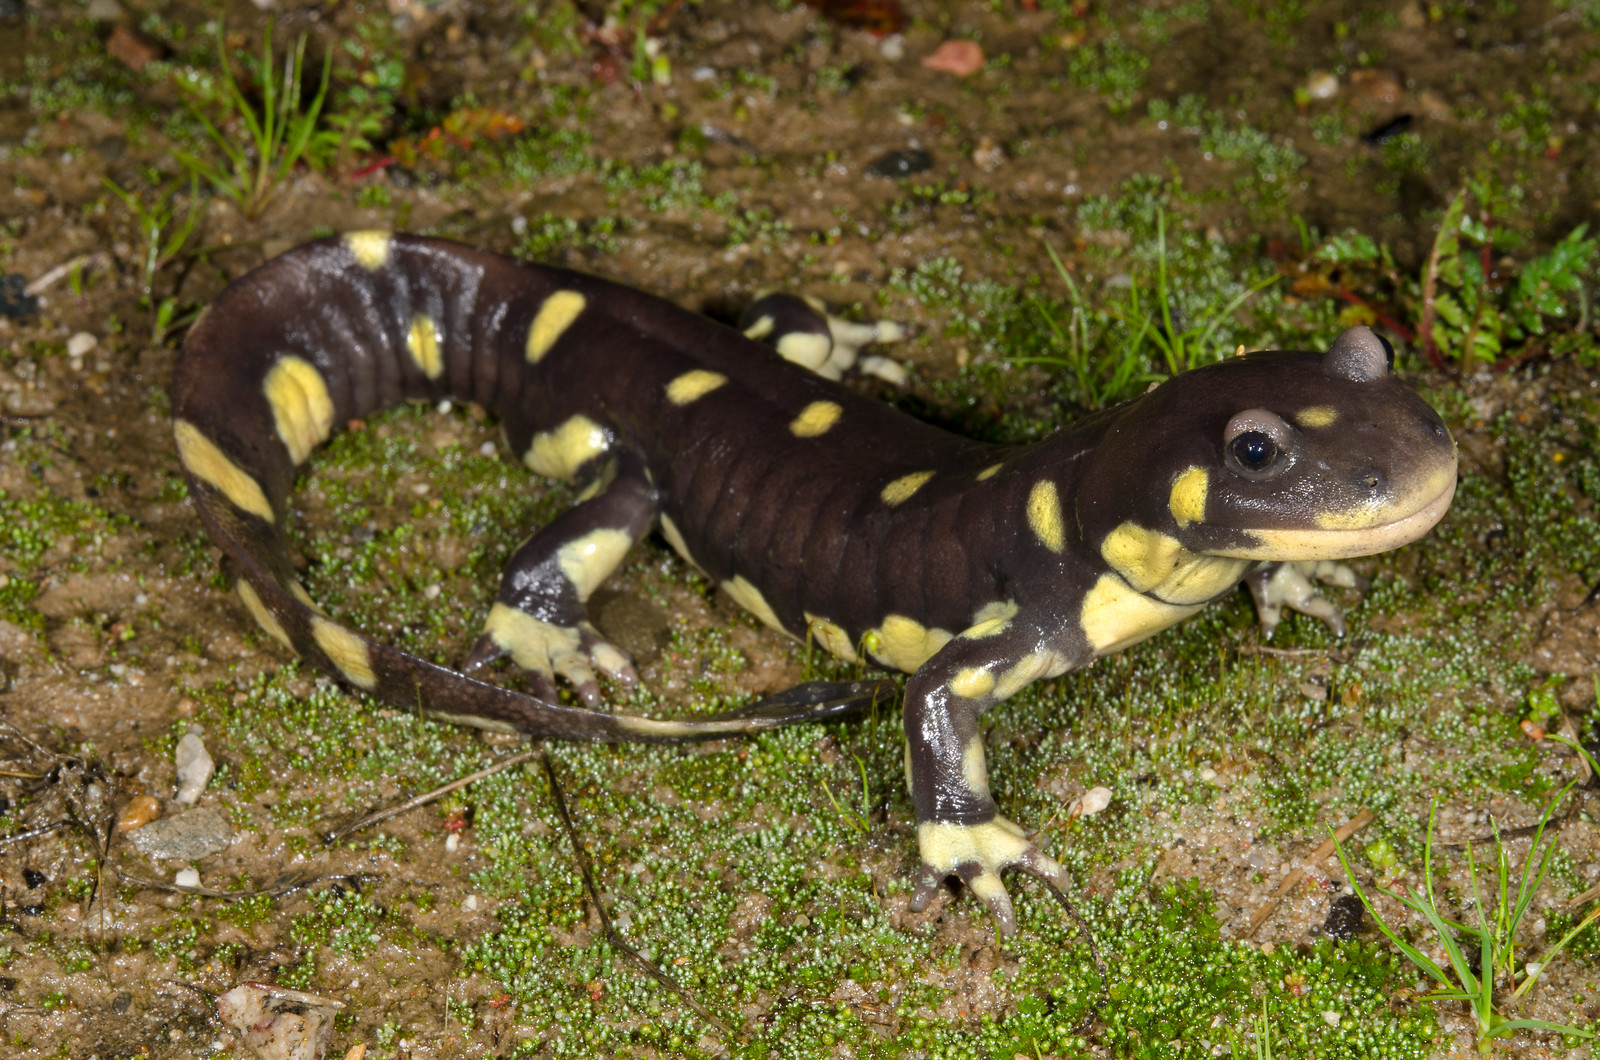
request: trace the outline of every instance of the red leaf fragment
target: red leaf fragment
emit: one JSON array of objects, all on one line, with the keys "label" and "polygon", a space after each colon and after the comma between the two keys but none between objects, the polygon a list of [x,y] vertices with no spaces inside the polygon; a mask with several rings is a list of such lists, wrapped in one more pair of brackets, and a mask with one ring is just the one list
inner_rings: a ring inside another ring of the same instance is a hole
[{"label": "red leaf fragment", "polygon": [[921,64],[928,69],[954,74],[959,77],[966,77],[980,70],[984,63],[984,53],[977,43],[969,40],[947,40],[932,53],[921,60]]}]

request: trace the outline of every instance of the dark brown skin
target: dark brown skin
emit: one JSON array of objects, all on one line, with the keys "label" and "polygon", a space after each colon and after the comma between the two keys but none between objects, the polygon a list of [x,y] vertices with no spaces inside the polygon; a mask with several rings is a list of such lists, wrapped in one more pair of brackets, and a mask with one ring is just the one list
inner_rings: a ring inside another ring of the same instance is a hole
[{"label": "dark brown skin", "polygon": [[[906,688],[907,758],[924,862],[913,909],[925,905],[947,873],[967,881],[1008,931],[1015,922],[998,872],[1013,865],[1053,878],[1061,869],[995,812],[976,717],[1037,678],[1065,672],[1180,620],[1269,561],[1335,559],[1393,547],[1422,533],[1442,514],[1454,484],[1455,448],[1437,415],[1391,374],[1385,349],[1366,328],[1347,331],[1329,353],[1256,354],[1199,369],[1030,447],[1000,448],[955,437],[795,367],[741,333],[637,291],[561,270],[529,266],[441,241],[367,234],[303,246],[233,284],[189,334],[174,380],[174,413],[195,503],[249,589],[240,589],[261,623],[317,665],[391,703],[478,724],[581,740],[694,739],[815,718],[879,695],[878,685],[804,687],[748,713],[690,722],[651,722],[556,703],[557,675],[592,704],[599,698],[596,668],[623,682],[634,679],[626,659],[587,624],[584,601],[633,543],[658,524],[677,549],[768,623],[836,651],[914,672]],[[334,426],[405,400],[449,397],[482,403],[501,419],[512,448],[536,468],[590,485],[582,500],[513,555],[472,667],[508,653],[530,670],[538,696],[516,694],[427,663],[334,625],[300,600],[281,527],[296,464]],[[827,323],[802,309],[767,337],[827,335]]]}]

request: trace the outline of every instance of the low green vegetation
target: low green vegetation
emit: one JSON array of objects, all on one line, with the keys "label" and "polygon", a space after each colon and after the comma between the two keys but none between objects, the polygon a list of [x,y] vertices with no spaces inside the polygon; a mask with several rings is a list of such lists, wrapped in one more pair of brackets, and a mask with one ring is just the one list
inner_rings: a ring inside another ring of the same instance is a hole
[{"label": "low green vegetation", "polygon": [[[1591,1030],[1541,1019],[1511,1018],[1506,1015],[1533,987],[1572,940],[1600,917],[1600,905],[1546,948],[1536,961],[1518,960],[1517,949],[1527,931],[1534,898],[1547,877],[1557,848],[1553,840],[1545,844],[1546,830],[1559,804],[1572,792],[1570,783],[1551,801],[1540,818],[1521,869],[1514,874],[1511,855],[1497,825],[1493,832],[1494,864],[1480,870],[1472,843],[1465,844],[1471,891],[1462,905],[1470,905],[1476,917],[1465,922],[1448,918],[1435,897],[1434,812],[1430,812],[1424,846],[1421,891],[1405,892],[1378,885],[1378,891],[1424,919],[1434,944],[1443,949],[1448,961],[1444,966],[1391,927],[1362,888],[1340,845],[1339,859],[1358,896],[1386,937],[1414,965],[1439,985],[1423,997],[1437,1003],[1463,1002],[1472,1013],[1479,1052],[1490,1053],[1496,1038],[1511,1037],[1521,1030],[1551,1031],[1563,1035],[1568,1048],[1596,1036]],[[1472,938],[1478,940],[1474,956]]]},{"label": "low green vegetation", "polygon": [[302,36],[282,60],[282,74],[278,73],[270,23],[263,35],[260,58],[243,57],[243,66],[259,95],[259,101],[241,85],[230,58],[221,21],[217,22],[218,80],[203,78],[184,83],[191,93],[190,114],[204,131],[208,154],[180,151],[177,156],[187,169],[205,178],[214,192],[233,200],[249,219],[258,216],[278,193],[286,177],[307,154],[328,94],[333,55],[325,56],[319,83],[308,100],[304,100],[306,39]]}]

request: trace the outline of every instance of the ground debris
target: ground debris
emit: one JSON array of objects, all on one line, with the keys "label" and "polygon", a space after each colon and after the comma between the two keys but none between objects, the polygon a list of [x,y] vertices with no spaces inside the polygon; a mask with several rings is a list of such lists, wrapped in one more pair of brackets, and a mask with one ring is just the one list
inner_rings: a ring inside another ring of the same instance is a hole
[{"label": "ground debris", "polygon": [[246,1048],[261,1060],[322,1060],[331,1044],[335,1015],[343,1003],[331,998],[280,988],[264,983],[246,982],[223,994],[217,1001],[218,1014],[223,1025],[237,1032]]}]

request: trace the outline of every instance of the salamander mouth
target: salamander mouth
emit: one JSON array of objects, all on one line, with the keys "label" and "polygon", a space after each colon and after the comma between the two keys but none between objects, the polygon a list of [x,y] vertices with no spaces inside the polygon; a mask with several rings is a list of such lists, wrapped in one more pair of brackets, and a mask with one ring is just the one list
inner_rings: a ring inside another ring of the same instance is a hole
[{"label": "salamander mouth", "polygon": [[1247,532],[1256,542],[1232,548],[1207,549],[1208,554],[1238,558],[1274,561],[1333,560],[1376,554],[1397,548],[1421,537],[1440,521],[1448,509],[1457,486],[1457,474],[1452,466],[1448,481],[1441,490],[1410,513],[1374,526],[1330,529],[1252,529]]}]

